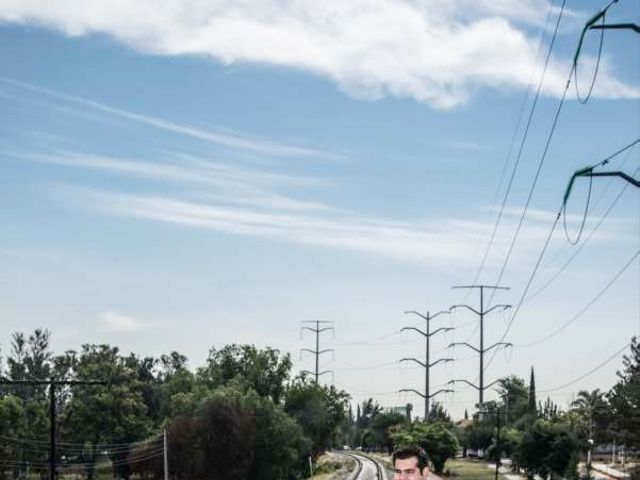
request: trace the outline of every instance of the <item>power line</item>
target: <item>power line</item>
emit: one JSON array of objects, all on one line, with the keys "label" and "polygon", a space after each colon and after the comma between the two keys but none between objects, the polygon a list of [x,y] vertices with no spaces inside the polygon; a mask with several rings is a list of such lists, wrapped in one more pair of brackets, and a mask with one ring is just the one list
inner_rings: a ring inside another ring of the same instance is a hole
[{"label": "power line", "polygon": [[[612,203],[610,205],[594,227],[589,233],[583,242],[578,247],[565,263],[556,271],[550,279],[537,290],[525,299],[525,303],[530,301],[537,296],[559,277],[559,276],[572,262],[583,249],[597,230],[598,230],[615,206],[625,192],[629,185],[627,182],[623,187]],[[636,176],[640,171],[640,167],[634,173]],[[612,184],[613,180],[611,180],[608,185],[608,186]]]},{"label": "power line", "polygon": [[[504,340],[508,334],[525,300],[527,294],[535,276],[540,266],[541,262],[548,247],[556,227],[559,221],[567,196],[565,193],[565,197],[559,209],[544,245],[541,251],[533,269],[529,277],[523,292],[502,336],[500,341]],[[626,150],[627,147],[620,149],[610,156],[594,165],[594,169],[596,165],[604,165],[605,163]],[[495,357],[495,351],[487,364],[487,369]]]},{"label": "power line", "polygon": [[[523,135],[507,187],[497,216],[495,221],[488,245],[483,255],[480,266],[472,283],[475,284],[478,280],[481,272],[485,264],[494,241],[497,230],[502,218],[506,205],[524,149],[533,117],[538,101],[548,66],[563,14],[566,0],[563,0],[549,47],[537,88],[527,120]],[[496,283],[500,282],[501,276]]]},{"label": "power line", "polygon": [[537,345],[544,342],[549,339],[562,332],[579,318],[595,304],[621,276],[640,254],[640,250],[638,250],[625,264],[604,287],[604,288],[597,293],[595,297],[590,300],[581,310],[556,330],[549,334],[537,340],[530,343],[515,345],[517,347],[529,347]]},{"label": "power line", "polygon": [[43,385],[49,387],[49,409],[50,431],[49,460],[50,480],[56,480],[57,475],[56,470],[57,465],[56,450],[56,399],[55,392],[57,386],[92,385],[107,385],[108,383],[104,381],[92,380],[63,380],[52,378],[45,380],[9,380],[0,378],[0,384],[10,385],[14,386],[19,385]]},{"label": "power line", "polygon": [[[591,97],[595,83],[598,73],[603,49],[604,39],[604,29],[602,29],[600,39],[597,58],[593,76],[591,82],[587,95],[583,98],[581,97],[578,84],[578,72],[577,64],[574,70],[574,85],[578,101],[583,104],[587,103]],[[604,27],[606,15],[606,10],[602,17],[602,24]]]},{"label": "power line", "polygon": [[[562,95],[555,114],[550,131],[545,142],[544,148],[537,167],[527,198],[514,235],[495,283],[499,284],[508,264],[525,218],[542,170],[545,161],[549,150],[550,144],[555,132],[558,122],[571,82],[571,78],[576,68],[581,49],[582,43],[586,30],[605,14],[610,7],[619,0],[614,0],[586,23],[579,41],[574,57],[571,69]],[[559,24],[559,19],[556,27],[557,28]],[[493,300],[493,295],[489,301]]]},{"label": "power line", "polygon": [[621,354],[625,350],[632,344],[628,342],[626,345],[611,356],[596,366],[580,376],[564,384],[554,388],[545,390],[538,391],[538,393],[547,393],[552,392],[563,389],[576,383],[580,381],[599,370]]}]

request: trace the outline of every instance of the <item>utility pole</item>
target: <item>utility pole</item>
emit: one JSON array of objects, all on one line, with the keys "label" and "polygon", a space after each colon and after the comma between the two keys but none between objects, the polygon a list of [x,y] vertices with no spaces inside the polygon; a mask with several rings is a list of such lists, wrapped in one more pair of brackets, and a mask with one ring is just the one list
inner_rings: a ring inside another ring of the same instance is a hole
[{"label": "utility pole", "polygon": [[164,476],[164,480],[169,480],[168,456],[167,433],[166,427],[163,431],[163,456]]},{"label": "utility pole", "polygon": [[501,462],[501,440],[500,436],[501,430],[501,423],[500,410],[498,407],[496,413],[497,430],[496,447],[497,455],[496,462],[495,475],[494,480],[498,480],[499,469]]},{"label": "utility pole", "polygon": [[484,384],[484,354],[494,348],[501,346],[511,346],[511,343],[502,342],[498,342],[488,347],[484,348],[484,316],[489,313],[498,308],[507,309],[512,305],[496,305],[486,310],[484,308],[484,293],[485,289],[498,290],[509,290],[508,287],[481,285],[471,285],[467,286],[454,286],[453,289],[479,289],[480,293],[480,309],[479,311],[468,305],[454,305],[450,307],[450,311],[457,308],[466,308],[479,316],[480,324],[480,340],[479,349],[466,342],[454,342],[448,346],[451,347],[458,345],[463,345],[468,347],[475,351],[479,354],[479,385],[476,385],[466,380],[453,380],[448,383],[463,382],[478,390],[479,394],[479,403],[483,404],[483,395],[484,391],[496,382],[486,386]]},{"label": "utility pole", "polygon": [[9,385],[30,385],[34,386],[43,385],[49,387],[49,398],[50,404],[49,408],[50,426],[50,439],[49,458],[50,480],[56,480],[57,476],[56,465],[56,399],[56,386],[94,385],[107,385],[106,381],[94,381],[88,380],[84,381],[78,380],[59,380],[53,377],[47,380],[14,380],[0,379],[0,384]]},{"label": "utility pole", "polygon": [[320,328],[322,324],[333,324],[333,322],[323,321],[316,320],[316,321],[301,322],[306,323],[315,324],[315,328],[306,326],[301,328],[301,331],[308,330],[315,333],[316,340],[315,341],[315,350],[309,349],[301,349],[301,352],[306,351],[315,355],[315,371],[311,372],[307,370],[304,370],[300,373],[314,373],[316,386],[318,384],[319,376],[328,373],[333,373],[329,370],[319,371],[319,361],[320,355],[329,352],[333,352],[333,349],[328,349],[320,350],[320,333],[331,330],[335,331],[334,327],[330,326]]},{"label": "utility pole", "polygon": [[442,314],[449,314],[449,311],[441,311],[433,315],[428,311],[425,315],[417,311],[404,311],[405,314],[414,314],[424,319],[426,326],[424,331],[414,327],[405,327],[400,330],[412,330],[424,336],[425,338],[425,361],[423,362],[413,357],[403,358],[399,362],[408,361],[412,361],[417,363],[425,369],[425,385],[424,394],[412,389],[401,389],[400,392],[405,392],[410,391],[415,393],[424,398],[425,412],[425,421],[429,413],[429,403],[431,398],[440,393],[453,391],[449,389],[442,389],[430,394],[430,368],[441,362],[452,362],[453,358],[446,358],[440,359],[432,363],[430,361],[430,338],[437,333],[447,331],[453,330],[453,327],[441,327],[432,332],[430,328],[430,321],[438,316]]}]

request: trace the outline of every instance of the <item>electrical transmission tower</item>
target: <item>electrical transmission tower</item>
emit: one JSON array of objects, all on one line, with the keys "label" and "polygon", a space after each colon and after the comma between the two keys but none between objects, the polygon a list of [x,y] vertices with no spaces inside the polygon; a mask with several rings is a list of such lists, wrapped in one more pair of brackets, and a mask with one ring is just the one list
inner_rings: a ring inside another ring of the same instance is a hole
[{"label": "electrical transmission tower", "polygon": [[428,312],[424,315],[416,311],[405,311],[405,314],[413,314],[425,319],[426,329],[423,331],[415,327],[405,327],[401,330],[413,330],[425,337],[425,361],[423,362],[413,357],[403,358],[399,362],[408,361],[412,361],[417,363],[423,367],[425,371],[425,387],[424,394],[414,389],[401,389],[400,392],[413,392],[424,398],[425,412],[425,420],[429,413],[429,403],[431,398],[440,393],[453,391],[449,389],[442,389],[430,394],[430,369],[437,364],[443,362],[450,362],[454,360],[450,358],[445,358],[430,362],[430,338],[437,333],[452,330],[452,327],[442,327],[437,329],[432,332],[430,328],[430,321],[441,314],[448,314],[451,312],[445,311],[441,311],[433,315]]},{"label": "electrical transmission tower", "polygon": [[34,386],[43,385],[49,387],[49,393],[50,437],[49,459],[50,475],[50,480],[56,480],[57,476],[56,465],[56,416],[57,412],[56,405],[56,386],[63,386],[88,385],[106,385],[109,383],[104,381],[78,380],[59,380],[55,378],[51,378],[47,380],[14,380],[0,379],[0,384],[9,385],[30,385]]},{"label": "electrical transmission tower", "polygon": [[320,328],[322,324],[333,324],[333,322],[316,320],[316,321],[301,322],[304,323],[314,324],[315,328],[306,326],[301,328],[301,331],[308,330],[315,333],[316,338],[315,345],[315,350],[305,348],[300,350],[309,352],[315,355],[315,371],[313,372],[304,369],[301,373],[314,374],[316,386],[318,384],[319,376],[325,374],[334,372],[330,370],[319,371],[319,363],[320,355],[329,352],[333,352],[333,349],[326,349],[320,350],[320,334],[328,330],[335,331],[334,327],[330,326]]},{"label": "electrical transmission tower", "polygon": [[479,311],[468,305],[453,305],[450,310],[458,308],[466,308],[479,316],[480,324],[480,340],[479,349],[466,342],[455,342],[450,344],[449,347],[457,345],[463,345],[470,348],[479,354],[479,386],[463,379],[456,379],[449,382],[451,384],[458,382],[462,382],[468,384],[479,392],[479,404],[483,403],[483,392],[497,382],[493,382],[488,385],[484,385],[484,354],[494,348],[501,346],[512,346],[512,343],[500,342],[495,343],[488,347],[484,347],[484,316],[496,309],[501,308],[506,310],[512,306],[500,304],[494,306],[485,311],[484,307],[484,293],[485,289],[498,290],[509,290],[508,287],[481,285],[471,285],[469,286],[453,286],[454,289],[480,289],[480,309]]}]

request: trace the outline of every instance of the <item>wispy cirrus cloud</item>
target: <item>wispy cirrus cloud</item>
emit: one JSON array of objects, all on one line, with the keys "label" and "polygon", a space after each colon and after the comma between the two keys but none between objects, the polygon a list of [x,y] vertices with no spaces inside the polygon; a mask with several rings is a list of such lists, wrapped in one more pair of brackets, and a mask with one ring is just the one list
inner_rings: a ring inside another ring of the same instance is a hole
[{"label": "wispy cirrus cloud", "polygon": [[325,187],[331,184],[330,180],[314,177],[305,177],[246,168],[230,163],[219,162],[208,158],[169,152],[159,160],[154,161],[84,153],[71,151],[46,152],[14,152],[6,155],[27,161],[56,166],[99,172],[103,175],[117,175],[139,179],[149,186],[153,181],[178,187],[201,187],[195,190],[187,188],[191,195],[228,204],[242,204],[264,209],[301,210],[333,210],[328,206],[320,202],[295,198],[290,195],[280,194],[278,189],[307,189],[313,187]]},{"label": "wispy cirrus cloud", "polygon": [[[144,188],[134,193],[101,188],[85,185],[55,184],[54,189],[58,196],[75,208],[89,209],[94,213],[203,229],[221,233],[259,237],[297,244],[352,251],[425,265],[445,267],[470,265],[477,261],[477,246],[486,241],[487,219],[476,216],[421,219],[380,218],[365,215],[310,198],[310,187],[326,187],[322,179],[276,174],[197,157],[171,156],[161,159],[147,160],[68,152],[26,153],[16,155],[23,160],[89,171],[97,171],[101,176],[116,175],[136,178],[143,182]],[[555,213],[542,210],[532,210],[521,232],[516,263],[537,252],[547,235]],[[494,240],[493,251],[498,255],[508,247],[512,233],[521,213],[517,208],[507,207],[504,212],[503,226]],[[612,235],[599,234],[598,240],[604,241],[623,238],[625,224],[620,222]],[[568,215],[569,221],[578,226],[581,215]],[[495,259],[490,257],[487,266],[492,266]],[[156,182],[161,182],[160,188],[152,188]]]},{"label": "wispy cirrus cloud", "polygon": [[[36,0],[5,0],[0,6],[0,21],[43,26],[74,36],[104,33],[141,52],[162,55],[203,55],[225,63],[246,62],[280,66],[301,70],[330,79],[342,90],[355,97],[369,99],[388,97],[411,98],[437,108],[451,108],[467,102],[479,88],[522,89],[536,82],[530,71],[536,60],[537,41],[527,27],[543,25],[550,3],[544,0],[461,1],[427,0],[358,0],[347,2],[321,2],[305,0],[209,1],[132,0],[127,2],[65,0],[56,2]],[[637,98],[640,94],[638,87],[618,79],[605,57],[594,94],[604,98]],[[112,110],[114,114],[197,137],[241,147],[243,141],[120,111]],[[560,95],[568,74],[560,59],[554,58],[550,64],[543,92],[549,95]],[[567,16],[576,16],[574,12],[566,12]]]},{"label": "wispy cirrus cloud", "polygon": [[99,319],[105,331],[114,332],[135,332],[140,331],[148,327],[145,323],[138,319],[113,311],[106,311],[99,314]]},{"label": "wispy cirrus cloud", "polygon": [[[303,245],[311,245],[357,252],[435,267],[460,267],[477,262],[476,246],[486,240],[486,222],[481,219],[438,218],[427,221],[414,221],[372,217],[342,211],[325,214],[321,211],[309,211],[293,212],[274,209],[269,210],[210,202],[194,202],[164,195],[144,195],[68,186],[60,186],[59,194],[77,205],[83,205],[98,213],[142,220],[159,222],[185,227],[199,228],[223,233],[259,237]],[[544,221],[533,219],[522,229],[518,251],[511,262],[517,265],[537,253],[548,233],[549,224],[544,214]],[[517,220],[516,216],[507,216],[504,227],[494,239],[494,251],[502,252],[508,247],[511,231]],[[609,240],[617,239],[618,232],[609,236]],[[495,259],[490,259],[487,266],[493,266]]]},{"label": "wispy cirrus cloud", "polygon": [[[288,157],[302,157],[335,160],[344,159],[342,155],[334,153],[254,138],[249,135],[235,132],[207,129],[117,107],[82,97],[63,93],[35,85],[0,76],[0,83],[21,89],[31,93],[60,101],[71,107],[75,106],[80,108],[79,114],[91,118],[97,113],[150,127],[174,134],[188,137],[219,146],[271,156]],[[17,95],[6,94],[2,95],[7,99],[37,104],[38,100]]]}]

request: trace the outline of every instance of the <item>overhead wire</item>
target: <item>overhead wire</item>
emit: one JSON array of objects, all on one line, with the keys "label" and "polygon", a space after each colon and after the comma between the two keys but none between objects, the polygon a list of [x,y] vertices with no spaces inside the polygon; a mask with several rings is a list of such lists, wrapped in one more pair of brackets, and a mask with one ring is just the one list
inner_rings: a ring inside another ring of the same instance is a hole
[{"label": "overhead wire", "polygon": [[625,351],[632,343],[627,343],[624,347],[617,351],[611,356],[596,366],[585,373],[574,379],[564,384],[554,388],[543,390],[538,390],[537,393],[545,393],[554,392],[565,388],[571,386],[589,376],[605,366]]},{"label": "overhead wire", "polygon": [[[485,265],[489,254],[495,240],[496,233],[503,216],[504,212],[519,165],[532,121],[538,102],[548,66],[559,28],[560,22],[563,15],[566,0],[563,0],[550,43],[536,91],[529,114],[512,171],[501,204],[498,214],[494,223],[490,238],[473,281],[472,284],[476,284]],[[510,156],[515,138],[520,127],[521,115],[518,122],[507,157],[507,161]],[[477,332],[479,328],[479,323],[476,323],[476,325],[465,341],[467,344]],[[549,22],[553,8],[551,4],[547,17],[545,29]],[[537,57],[538,57],[542,49],[544,36],[541,36]],[[529,93],[529,88],[522,106],[521,116],[527,102]],[[471,290],[468,290],[462,301],[466,300]],[[490,300],[493,301],[493,293]],[[505,168],[508,162],[505,161]]]},{"label": "overhead wire", "polygon": [[[595,232],[597,232],[605,220],[622,197],[630,183],[625,183],[619,193],[584,240],[573,253],[558,270],[554,273],[552,277],[533,293],[526,298],[524,302],[528,302],[536,297],[552,284],[566,269],[578,255],[588,243]],[[614,178],[608,182],[607,188],[614,182]],[[635,177],[640,171],[640,167],[634,173]]]},{"label": "overhead wire", "polygon": [[[551,38],[550,43],[536,91],[528,117],[515,161],[501,204],[498,214],[494,223],[491,235],[472,285],[476,283],[483,269],[495,239],[498,227],[502,219],[506,205],[522,156],[532,121],[538,102],[546,74],[552,51],[556,40],[559,27],[567,0],[563,0],[560,9],[553,34]],[[553,7],[550,8],[547,20],[549,20]],[[541,38],[539,49],[543,45],[543,38]],[[519,129],[519,125],[517,126],[516,133]],[[523,106],[526,104],[526,97]],[[467,292],[466,300],[469,293]],[[509,156],[511,151],[510,146]]]},{"label": "overhead wire", "polygon": [[[567,94],[571,83],[571,79],[577,66],[584,30],[583,35],[580,39],[567,81],[552,122],[551,128],[547,137],[529,192],[514,234],[497,278],[495,285],[499,284],[503,276],[510,259],[525,218],[540,176],[545,161],[549,150],[550,145],[556,129],[561,111],[566,99]],[[605,15],[607,11],[617,0],[613,0],[597,15]],[[495,290],[490,296],[489,303],[491,303],[495,294]],[[559,26],[559,18],[556,28]],[[584,29],[588,28],[586,24]]]},{"label": "overhead wire", "polygon": [[613,277],[582,309],[561,326],[549,334],[539,339],[529,343],[515,345],[515,347],[529,347],[541,344],[551,338],[562,332],[577,320],[597,302],[609,289],[638,257],[640,254],[640,250],[638,250]]},{"label": "overhead wire", "polygon": [[[605,29],[602,27],[601,32],[598,53],[595,67],[594,72],[588,92],[586,97],[582,98],[580,94],[578,83],[578,72],[577,64],[574,70],[574,84],[577,98],[580,103],[585,104],[588,102],[591,97],[598,73],[603,49],[604,37]],[[604,27],[606,16],[606,9],[602,16],[602,24]]]},{"label": "overhead wire", "polygon": [[[545,242],[532,271],[528,279],[522,294],[513,312],[505,330],[500,340],[500,343],[504,341],[513,325],[513,324],[519,313],[522,306],[543,258],[550,243],[551,239],[559,221],[565,201],[563,200]],[[613,158],[630,148],[629,145],[632,145],[638,142],[638,139],[625,147],[618,150],[603,160],[593,165],[593,169],[597,166],[604,165]],[[496,355],[495,349],[489,361],[485,365],[485,371],[490,366]]]},{"label": "overhead wire", "polygon": [[565,202],[562,210],[563,226],[565,237],[569,244],[573,246],[578,244],[582,236],[588,215],[593,183],[593,177],[589,177],[589,185],[587,197],[584,210],[578,232],[575,239],[571,238],[568,230],[567,221],[567,207]]}]

